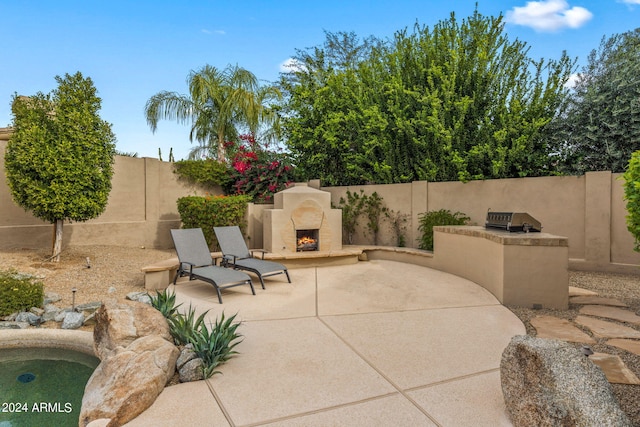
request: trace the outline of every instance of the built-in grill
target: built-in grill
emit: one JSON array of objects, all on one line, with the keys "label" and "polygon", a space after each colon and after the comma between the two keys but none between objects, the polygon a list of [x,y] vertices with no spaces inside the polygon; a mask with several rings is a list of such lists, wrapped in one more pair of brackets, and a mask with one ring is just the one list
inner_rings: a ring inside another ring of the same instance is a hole
[{"label": "built-in grill", "polygon": [[540,222],[527,213],[515,212],[498,212],[488,211],[485,224],[485,228],[490,228],[506,230],[512,232],[540,232],[542,227]]}]

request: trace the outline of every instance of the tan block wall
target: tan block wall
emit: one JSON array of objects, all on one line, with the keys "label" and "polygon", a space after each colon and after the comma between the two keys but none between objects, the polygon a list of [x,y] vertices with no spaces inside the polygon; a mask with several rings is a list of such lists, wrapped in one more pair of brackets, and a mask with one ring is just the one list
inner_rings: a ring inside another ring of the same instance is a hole
[{"label": "tan block wall", "polygon": [[[409,215],[406,225],[406,246],[417,248],[419,218],[420,213],[441,209],[463,212],[469,216],[472,224],[484,225],[487,209],[527,212],[542,223],[544,232],[569,237],[570,268],[579,269],[640,273],[640,254],[633,251],[633,238],[626,228],[626,213],[621,175],[608,172],[590,172],[583,176],[549,177],[460,182],[418,182],[398,184],[321,188],[331,193],[331,201],[335,206],[347,190],[356,191],[363,189],[367,195],[377,192],[389,208]],[[180,181],[174,173],[172,164],[149,158],[133,158],[117,156],[112,189],[106,211],[98,218],[82,223],[65,225],[64,245],[110,244],[164,248],[172,246],[168,230],[180,224],[175,200],[186,195],[204,195],[203,190]],[[6,140],[0,139],[0,249],[23,247],[46,247],[52,244],[52,226],[25,212],[12,201],[4,171],[4,155]],[[262,248],[264,242],[262,218],[264,209],[273,209],[274,205],[250,205],[247,234],[251,248]],[[379,246],[396,246],[396,236],[386,220],[379,233]],[[355,244],[371,244],[372,238],[366,234],[364,220],[355,236]],[[212,192],[221,195],[221,188]]]},{"label": "tan block wall", "polygon": [[[173,164],[150,158],[136,158],[116,156],[111,190],[107,207],[101,216],[86,222],[69,223],[64,226],[63,246],[76,245],[119,245],[129,247],[146,246],[144,247],[167,248],[173,247],[168,229],[180,227],[180,219],[177,209],[176,200],[180,197],[191,195],[205,195],[204,190],[178,179],[177,175],[173,173]],[[37,218],[25,211],[14,203],[7,185],[4,170],[4,154],[7,142],[0,139],[0,213],[0,249],[47,247],[52,244],[52,225]],[[222,194],[222,190],[218,188],[213,190],[213,194]]]},{"label": "tan block wall", "polygon": [[[444,209],[463,212],[472,219],[469,225],[484,225],[487,210],[502,211],[527,212],[542,223],[544,232],[569,238],[568,251],[571,269],[579,269],[640,274],[640,253],[633,251],[633,237],[626,227],[626,205],[623,199],[623,181],[620,174],[606,172],[590,172],[582,176],[544,177],[463,182],[438,182],[432,183],[421,181],[405,184],[377,185],[321,188],[332,193],[332,203],[337,204],[340,198],[346,196],[346,191],[357,192],[363,189],[367,195],[377,192],[389,208],[407,214],[409,218],[405,235],[408,247],[417,248],[419,235],[419,214]],[[396,237],[389,224],[385,223],[380,232],[380,245],[395,245]],[[361,245],[372,244],[372,237],[366,233],[366,225],[363,219],[356,232],[354,243]]]}]

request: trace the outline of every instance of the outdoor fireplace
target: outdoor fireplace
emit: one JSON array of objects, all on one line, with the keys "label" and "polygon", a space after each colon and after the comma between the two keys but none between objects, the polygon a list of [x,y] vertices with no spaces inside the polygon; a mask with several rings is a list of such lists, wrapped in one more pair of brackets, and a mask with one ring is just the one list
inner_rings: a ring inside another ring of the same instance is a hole
[{"label": "outdoor fireplace", "polygon": [[274,195],[274,208],[263,210],[263,239],[264,249],[273,253],[289,253],[318,251],[322,252],[342,250],[342,211],[331,207],[331,193],[310,187],[305,184],[298,184]]},{"label": "outdoor fireplace", "polygon": [[310,251],[317,251],[319,248],[319,236],[318,229],[305,229],[303,230],[296,230],[296,237],[297,245],[296,250],[297,252]]}]

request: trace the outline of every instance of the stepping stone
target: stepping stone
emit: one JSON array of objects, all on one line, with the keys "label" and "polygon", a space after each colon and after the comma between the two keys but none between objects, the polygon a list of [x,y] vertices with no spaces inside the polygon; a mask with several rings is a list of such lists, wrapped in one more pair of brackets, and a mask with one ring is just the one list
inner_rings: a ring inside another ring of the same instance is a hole
[{"label": "stepping stone", "polygon": [[580,296],[597,296],[598,294],[599,293],[593,291],[577,287],[569,286],[569,297]]},{"label": "stepping stone", "polygon": [[615,346],[640,356],[640,341],[625,339],[613,339],[606,341],[607,345]]},{"label": "stepping stone", "polygon": [[632,328],[616,324],[611,322],[580,315],[576,317],[575,322],[576,323],[590,329],[596,337],[603,338],[635,338],[640,339],[640,332]]},{"label": "stepping stone", "polygon": [[531,325],[536,329],[538,338],[550,338],[559,339],[565,341],[584,343],[595,343],[595,340],[575,326],[570,321],[552,316],[538,316],[530,320]]},{"label": "stepping stone", "polygon": [[640,385],[640,380],[624,363],[619,356],[611,355],[604,353],[595,353],[589,356],[589,359],[603,370],[607,379],[610,383]]},{"label": "stepping stone", "polygon": [[579,313],[594,316],[603,317],[633,324],[640,324],[640,316],[638,316],[634,313],[628,310],[614,307],[597,305],[585,305],[579,311]]},{"label": "stepping stone", "polygon": [[586,305],[602,305],[622,307],[628,307],[626,304],[616,299],[611,298],[607,298],[596,296],[577,296],[575,297],[571,297],[569,300],[570,303]]}]

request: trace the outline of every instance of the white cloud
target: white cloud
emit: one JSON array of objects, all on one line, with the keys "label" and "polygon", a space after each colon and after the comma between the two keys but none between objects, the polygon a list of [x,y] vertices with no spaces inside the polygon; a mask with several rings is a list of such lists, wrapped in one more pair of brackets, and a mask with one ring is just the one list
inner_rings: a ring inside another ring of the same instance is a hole
[{"label": "white cloud", "polygon": [[577,82],[580,77],[579,74],[575,73],[569,76],[568,80],[564,83],[564,87],[569,88],[573,88],[575,87]]},{"label": "white cloud", "polygon": [[305,66],[297,60],[293,58],[289,58],[287,59],[281,63],[279,68],[281,72],[287,73],[288,72],[303,71],[305,70]]},{"label": "white cloud", "polygon": [[630,4],[632,5],[637,4],[635,5],[640,5],[640,0],[621,0],[622,3]]},{"label": "white cloud", "polygon": [[[564,0],[545,0],[541,1],[528,1],[524,7],[515,7],[506,13],[506,21],[513,24],[531,27],[537,31],[550,32],[556,31],[566,27],[573,28],[578,28],[583,25],[592,18],[593,14],[585,8],[576,6],[572,7]],[[625,0],[628,1],[640,1],[640,0]]]}]

